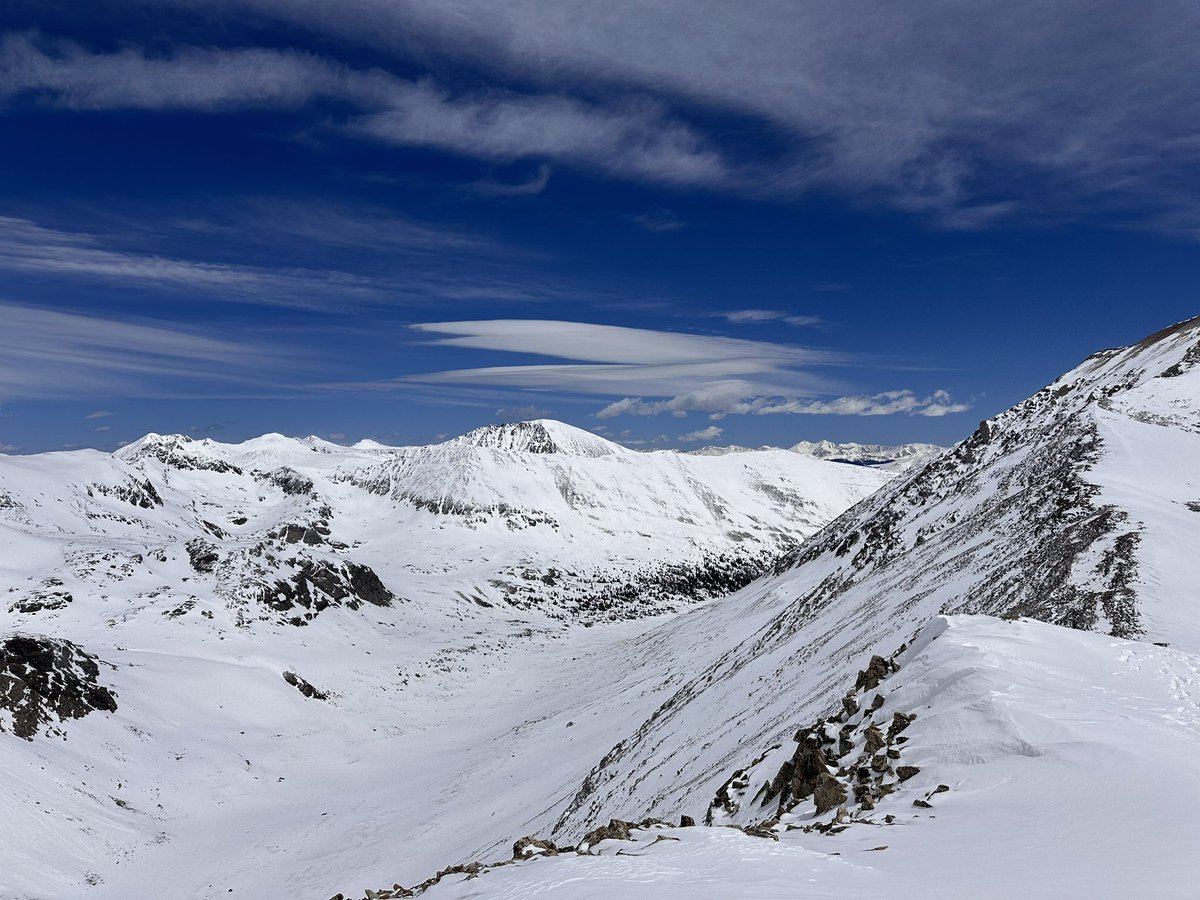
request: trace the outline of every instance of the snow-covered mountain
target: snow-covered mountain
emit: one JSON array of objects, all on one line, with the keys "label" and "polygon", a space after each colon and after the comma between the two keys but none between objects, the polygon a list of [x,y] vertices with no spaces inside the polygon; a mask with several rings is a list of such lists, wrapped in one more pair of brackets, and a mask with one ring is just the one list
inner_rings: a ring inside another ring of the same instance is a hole
[{"label": "snow-covered mountain", "polygon": [[[913,443],[898,445],[839,443],[823,440],[815,442],[802,441],[789,448],[790,452],[809,457],[834,462],[870,467],[896,474],[903,473],[924,463],[943,452],[947,448],[927,443]],[[722,446],[708,446],[689,452],[693,455],[708,456],[720,456],[768,451],[779,449],[770,447],[752,448],[736,445]]]},{"label": "snow-covered mountain", "polygon": [[[1195,838],[1173,826],[1190,815],[1177,790],[1195,800],[1197,784],[1172,780],[1200,743],[1200,595],[1194,575],[1200,533],[1200,318],[1158,332],[1133,346],[1098,353],[1037,394],[989,421],[954,449],[896,480],[825,528],[767,577],[736,594],[673,619],[623,650],[630,678],[662,685],[653,710],[618,733],[565,805],[530,818],[521,832],[611,855],[619,847],[636,859],[615,865],[577,857],[491,871],[466,887],[456,875],[435,886],[446,896],[521,896],[554,884],[579,885],[578,897],[663,878],[652,860],[683,867],[700,853],[722,853],[704,869],[731,893],[788,897],[800,879],[813,896],[1007,896],[1038,887],[1068,859],[1089,872],[1078,884],[1088,896],[1120,896],[1139,889],[1155,896],[1187,896],[1197,874]],[[743,827],[761,843],[700,833],[644,832],[638,846],[614,844],[624,825],[595,829],[612,818],[632,823],[681,817]],[[1060,811],[1047,828],[1031,826],[1030,808]],[[1163,822],[1134,837],[1126,817]],[[840,853],[850,869],[825,860]],[[1047,624],[1004,621],[1024,616]]]},{"label": "snow-covered mountain", "polygon": [[[25,736],[0,735],[0,805],[23,813],[4,827],[1,884],[13,896],[309,897],[421,881],[449,864],[507,859],[523,835],[601,852],[522,862],[467,880],[452,871],[429,889],[444,896],[629,896],[712,853],[698,871],[751,896],[921,896],[1033,894],[1062,859],[1084,859],[1083,894],[1167,896],[1196,877],[1186,821],[1197,791],[1188,767],[1197,744],[1200,619],[1194,574],[1200,515],[1200,318],[1091,358],[1036,395],[985,423],[960,445],[888,482],[774,563],[762,579],[707,603],[687,603],[707,554],[777,550],[797,504],[777,479],[787,466],[833,510],[886,473],[778,450],[710,456],[634,453],[550,423],[489,429],[431,448],[343,448],[271,437],[235,447],[152,437],[113,457],[81,453],[0,460],[4,536],[14,549],[0,564],[10,606],[0,648],[0,686]],[[745,828],[633,831],[639,844],[612,844],[630,822],[684,817]],[[607,607],[587,564],[646,573]],[[689,566],[682,587],[660,575],[682,549]],[[529,601],[491,581],[534,587]],[[636,618],[641,609],[681,609],[670,617]],[[1155,868],[1130,882],[1131,858]]]},{"label": "snow-covered mountain", "polygon": [[1134,346],[1098,353],[1032,397],[987,422],[953,450],[896,480],[833,522],[767,577],[721,604],[666,624],[655,636],[665,647],[687,647],[693,664],[658,710],[616,740],[556,822],[555,835],[577,836],[603,815],[703,815],[716,791],[734,770],[748,770],[747,800],[726,813],[732,822],[747,823],[770,818],[774,811],[756,791],[793,757],[795,729],[836,709],[854,671],[865,668],[871,655],[891,650],[939,613],[1031,616],[1046,622],[1200,651],[1200,591],[1194,576],[1200,517],[1200,318],[1152,334]]},{"label": "snow-covered mountain", "polygon": [[801,464],[783,452],[738,461],[697,459],[670,452],[640,454],[560,422],[540,421],[484,428],[442,444],[425,447],[338,446],[324,441],[269,435],[236,445],[151,434],[112,455],[90,452],[7,458],[0,467],[0,515],[10,528],[10,541],[38,565],[17,567],[12,574],[50,572],[63,584],[13,582],[10,613],[45,612],[44,596],[107,591],[120,571],[119,595],[168,590],[183,605],[243,624],[262,618],[307,623],[329,605],[433,597],[446,606],[527,611],[570,622],[636,617],[665,611],[741,587],[840,511],[884,483],[886,476]]},{"label": "snow-covered mountain", "polygon": [[[112,455],[91,451],[0,458],[0,804],[12,812],[0,873],[0,896],[131,895],[161,875],[186,896],[211,896],[204,859],[232,859],[231,884],[245,888],[296,864],[296,856],[264,850],[262,842],[285,841],[297,853],[320,855],[334,814],[344,845],[367,805],[408,820],[452,802],[438,794],[470,777],[449,745],[474,754],[481,729],[499,731],[506,765],[534,728],[518,728],[539,704],[558,706],[566,683],[605,679],[604,649],[651,627],[637,620],[726,593],[761,573],[830,519],[886,481],[886,475],[810,460],[780,451],[744,459],[699,459],[672,452],[637,453],[560,422],[543,421],[491,427],[430,447],[341,446],[271,434],[237,445],[151,434]],[[360,839],[340,862],[362,867],[372,844]],[[563,777],[575,781],[591,763],[588,746]],[[445,852],[443,832],[426,828],[431,854]],[[334,866],[315,877],[320,889],[341,870]],[[488,764],[475,760],[468,773],[486,778]],[[446,830],[475,835],[447,815]],[[233,843],[216,849],[205,842],[231,835]]]},{"label": "snow-covered mountain", "polygon": [[897,473],[907,471],[926,462],[946,449],[937,445],[925,443],[911,443],[899,445],[864,444],[856,443],[836,443],[823,440],[815,442],[802,441],[789,448],[792,452],[818,459],[874,467]]}]

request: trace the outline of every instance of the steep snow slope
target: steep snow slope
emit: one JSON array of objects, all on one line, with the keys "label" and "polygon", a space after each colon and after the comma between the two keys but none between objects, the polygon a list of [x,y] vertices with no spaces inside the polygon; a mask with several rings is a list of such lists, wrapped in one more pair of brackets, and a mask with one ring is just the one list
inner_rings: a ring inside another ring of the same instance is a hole
[{"label": "steep snow slope", "polygon": [[916,716],[905,730],[905,759],[920,770],[880,801],[872,815],[877,824],[850,826],[824,834],[803,830],[805,815],[778,830],[777,841],[725,828],[657,828],[633,832],[637,842],[602,840],[588,856],[571,853],[487,870],[473,880],[450,874],[425,894],[428,898],[637,897],[871,898],[1147,897],[1182,898],[1194,896],[1200,840],[1191,824],[1200,795],[1200,770],[1190,764],[1200,750],[1200,656],[1029,621],[1009,622],[982,616],[937,618],[898,660],[901,668],[882,685],[880,719],[898,712]]},{"label": "steep snow slope", "polygon": [[350,447],[270,435],[237,445],[150,435],[113,456],[91,452],[0,458],[0,807],[0,897],[71,897],[278,895],[281,886],[326,897],[348,872],[388,874],[402,848],[412,877],[522,825],[531,814],[564,803],[625,716],[648,716],[665,687],[620,670],[621,648],[651,626],[632,620],[734,587],[885,479],[882,475],[778,453],[747,460],[701,460],[670,453],[638,454],[556,422],[485,429],[432,448]]},{"label": "steep snow slope", "polygon": [[[687,657],[674,692],[651,716],[624,733],[594,768],[556,822],[555,837],[576,838],[601,818],[700,815],[729,774],[778,744],[761,769],[769,780],[791,754],[789,742],[797,727],[836,707],[845,676],[940,612],[1018,613],[1065,625],[1200,650],[1200,591],[1194,577],[1195,548],[1200,544],[1200,408],[1200,320],[1190,320],[1127,348],[1097,354],[1038,394],[982,425],[970,439],[924,467],[900,478],[835,521],[768,577],[719,604],[676,619],[643,640],[647,657]],[[766,814],[759,808],[739,810],[733,821],[758,821]]]}]

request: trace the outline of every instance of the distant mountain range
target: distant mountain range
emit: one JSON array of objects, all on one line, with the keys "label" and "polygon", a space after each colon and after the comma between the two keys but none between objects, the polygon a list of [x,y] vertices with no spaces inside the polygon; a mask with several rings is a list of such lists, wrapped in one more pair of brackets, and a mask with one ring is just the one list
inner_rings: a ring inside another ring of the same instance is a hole
[{"label": "distant mountain range", "polygon": [[[846,443],[836,443],[822,440],[815,442],[802,441],[786,449],[791,452],[817,459],[870,467],[893,473],[901,473],[921,464],[947,449],[934,444],[916,443],[893,445]],[[723,447],[706,447],[690,452],[695,455],[710,456],[721,456],[730,454],[755,452],[754,448],[731,445]],[[762,447],[757,450],[766,451],[779,448]]]}]

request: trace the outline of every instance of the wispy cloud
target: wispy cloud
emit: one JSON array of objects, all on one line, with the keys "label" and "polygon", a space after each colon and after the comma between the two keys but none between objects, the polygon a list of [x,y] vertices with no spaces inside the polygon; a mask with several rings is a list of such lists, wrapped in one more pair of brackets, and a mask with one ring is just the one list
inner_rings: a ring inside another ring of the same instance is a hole
[{"label": "wispy cloud", "polygon": [[111,248],[94,235],[52,229],[26,219],[0,216],[0,271],[25,274],[50,275],[76,279],[201,292],[221,298],[284,305],[309,305],[332,293],[344,298],[364,300],[380,296],[380,286],[369,279],[343,272],[292,268],[277,268],[196,261]]},{"label": "wispy cloud", "polygon": [[396,145],[427,147],[500,162],[531,158],[598,169],[618,177],[672,184],[722,184],[732,176],[720,152],[698,131],[674,116],[666,105],[646,95],[622,98],[603,104],[552,92],[539,93],[493,90],[457,94],[429,79],[409,80],[380,69],[357,69],[303,52],[260,48],[225,49],[181,47],[166,57],[130,49],[112,53],[93,53],[74,43],[36,41],[25,35],[8,35],[0,44],[0,101],[29,101],[75,110],[190,110],[213,113],[251,109],[294,109],[319,100],[338,100],[357,110],[329,126],[340,132]]},{"label": "wispy cloud", "polygon": [[[976,228],[1018,213],[1052,208],[1093,215],[1098,203],[1159,212],[1195,206],[1195,190],[1179,190],[1180,179],[1200,161],[1195,122],[1200,120],[1200,59],[1195,42],[1196,8],[1188,3],[1121,0],[984,0],[966,5],[923,0],[900,4],[886,2],[781,4],[767,0],[659,0],[561,1],[549,15],[544,4],[464,0],[366,0],[351,4],[298,3],[291,0],[212,0],[217,9],[271,17],[402,57],[440,55],[509,81],[590,97],[629,90],[670,103],[677,138],[654,141],[628,119],[610,124],[609,133],[636,134],[631,175],[671,179],[673,172],[662,164],[678,155],[693,178],[775,197],[819,188],[932,216],[950,227]],[[579,161],[590,155],[583,144],[597,116],[576,101],[462,100],[433,91],[403,98],[401,115],[373,123],[383,135],[482,153],[556,152]],[[693,143],[701,128],[687,125],[686,114],[699,110],[698,122],[715,112],[767,124],[774,153],[733,140],[725,151]],[[289,79],[269,78],[259,92],[285,100],[311,77],[296,70]],[[608,135],[589,162],[615,174]],[[535,123],[549,133],[515,141],[511,134]],[[243,70],[226,80],[258,85],[265,78]],[[462,122],[477,126],[483,134],[474,150]],[[180,94],[212,92],[216,89],[180,84]],[[720,178],[735,167],[730,157],[742,163],[738,179]]]},{"label": "wispy cloud", "polygon": [[531,196],[541,194],[549,184],[553,168],[546,164],[541,164],[535,176],[525,181],[507,182],[490,179],[486,179],[473,183],[470,187],[470,191],[484,196],[503,197]]},{"label": "wispy cloud", "polygon": [[667,208],[659,207],[652,211],[633,216],[633,221],[646,231],[658,233],[677,231],[685,227],[686,223],[673,211]]},{"label": "wispy cloud", "polygon": [[109,417],[116,415],[108,410],[98,410],[84,416],[84,420],[91,420]]},{"label": "wispy cloud", "polygon": [[823,323],[819,317],[808,315],[797,315],[781,311],[761,309],[744,309],[723,312],[718,314],[727,321],[733,324],[759,324],[773,322],[780,322],[797,327],[817,325]]},{"label": "wispy cloud", "polygon": [[[61,279],[86,284],[103,283],[163,291],[199,294],[227,302],[302,308],[344,308],[401,302],[426,304],[440,300],[537,302],[591,296],[586,289],[531,270],[519,250],[479,237],[370,214],[356,216],[346,210],[293,203],[261,203],[252,210],[243,206],[221,217],[191,216],[169,220],[170,233],[139,234],[133,226],[123,230],[143,243],[158,242],[169,246],[172,239],[199,233],[240,253],[280,262],[276,266],[191,259],[118,245],[106,234],[55,228],[24,218],[0,215],[0,272]],[[305,267],[292,264],[307,253],[346,263],[346,269]]]},{"label": "wispy cloud", "polygon": [[126,321],[0,302],[0,399],[51,397],[144,396],[170,396],[176,391],[234,384],[265,386],[294,366],[280,349],[255,341],[239,340],[142,321]]},{"label": "wispy cloud", "polygon": [[496,92],[460,98],[428,82],[420,82],[390,97],[390,108],[353,119],[345,126],[349,132],[397,145],[431,147],[491,160],[509,161],[532,157],[595,168],[619,177],[679,185],[722,184],[732,177],[720,153],[697,131],[671,116],[665,105],[645,100],[629,101],[603,106],[557,95],[536,95]]},{"label": "wispy cloud", "polygon": [[712,418],[736,414],[943,415],[967,409],[942,390],[923,398],[906,389],[865,396],[843,395],[843,385],[811,369],[849,363],[851,357],[815,349],[761,341],[549,320],[484,320],[476,321],[426,323],[412,326],[419,332],[444,336],[430,342],[443,347],[504,352],[569,361],[439,371],[353,387],[383,389],[425,383],[456,387],[500,386],[530,390],[625,397],[603,407],[596,416],[706,413]]}]

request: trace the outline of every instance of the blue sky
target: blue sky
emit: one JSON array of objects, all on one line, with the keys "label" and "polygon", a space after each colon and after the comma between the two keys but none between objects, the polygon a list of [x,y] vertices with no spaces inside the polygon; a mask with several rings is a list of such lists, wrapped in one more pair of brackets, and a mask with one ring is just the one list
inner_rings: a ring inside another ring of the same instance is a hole
[{"label": "blue sky", "polygon": [[0,449],[112,448],[152,430],[239,440],[267,431],[401,443],[430,441],[490,422],[550,415],[643,447],[789,443],[804,439],[953,442],[1097,349],[1122,344],[1195,313],[1200,260],[1200,9],[1187,2],[774,2],[518,0],[353,0],[133,0],[79,4],[14,1],[0,15]]}]

